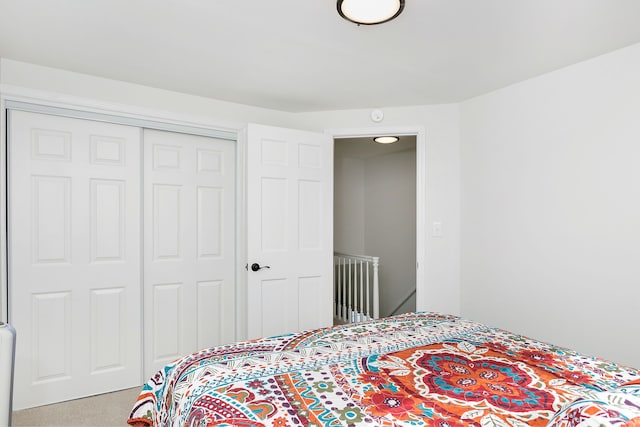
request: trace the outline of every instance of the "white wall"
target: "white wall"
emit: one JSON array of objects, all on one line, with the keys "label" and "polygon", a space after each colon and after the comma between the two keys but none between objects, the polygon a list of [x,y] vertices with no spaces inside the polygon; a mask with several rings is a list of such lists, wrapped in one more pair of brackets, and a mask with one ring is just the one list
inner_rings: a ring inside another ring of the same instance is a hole
[{"label": "white wall", "polygon": [[[366,254],[380,257],[380,316],[389,316],[416,288],[415,250],[416,246],[416,171],[415,164],[416,150],[409,150],[366,159],[365,168],[365,240]],[[415,310],[414,306],[407,309]]]},{"label": "white wall", "polygon": [[640,299],[640,77],[640,44],[464,102],[461,106],[462,223],[462,315],[561,345],[640,368],[640,321],[638,315]]},{"label": "white wall", "polygon": [[334,251],[348,254],[367,255],[365,248],[365,194],[364,190],[365,182],[365,163],[364,159],[336,156],[334,163]]}]

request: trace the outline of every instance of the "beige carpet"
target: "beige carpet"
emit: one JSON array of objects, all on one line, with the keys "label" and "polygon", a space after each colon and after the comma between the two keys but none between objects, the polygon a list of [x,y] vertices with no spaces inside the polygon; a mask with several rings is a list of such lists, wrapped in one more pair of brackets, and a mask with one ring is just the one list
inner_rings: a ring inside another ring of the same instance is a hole
[{"label": "beige carpet", "polygon": [[82,427],[94,426],[98,427],[113,426],[126,426],[126,420],[140,391],[141,387],[131,389],[50,405],[13,412],[12,417],[12,426],[16,427],[37,426],[49,426]]}]

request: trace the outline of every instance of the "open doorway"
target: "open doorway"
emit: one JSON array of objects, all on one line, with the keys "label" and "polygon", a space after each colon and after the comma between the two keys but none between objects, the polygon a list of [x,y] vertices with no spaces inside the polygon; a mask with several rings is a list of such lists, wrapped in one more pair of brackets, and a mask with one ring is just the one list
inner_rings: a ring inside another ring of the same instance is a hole
[{"label": "open doorway", "polygon": [[400,136],[399,141],[391,144],[379,144],[374,142],[372,137],[334,138],[334,251],[349,254],[379,257],[379,317],[415,311],[416,307],[416,151],[416,135]]}]

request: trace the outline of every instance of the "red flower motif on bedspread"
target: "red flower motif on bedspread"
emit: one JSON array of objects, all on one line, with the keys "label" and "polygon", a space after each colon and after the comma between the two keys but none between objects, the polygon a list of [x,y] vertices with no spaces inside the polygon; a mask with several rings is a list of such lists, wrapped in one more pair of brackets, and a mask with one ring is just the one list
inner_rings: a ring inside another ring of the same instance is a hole
[{"label": "red flower motif on bedspread", "polygon": [[553,395],[547,391],[528,387],[534,381],[527,373],[516,365],[501,361],[490,359],[481,359],[473,360],[458,354],[442,352],[425,354],[416,361],[418,366],[426,369],[429,373],[424,376],[423,380],[432,392],[456,399],[475,402],[484,401],[498,408],[514,412],[524,412],[540,410],[551,410],[554,399]]},{"label": "red flower motif on bedspread", "polygon": [[411,414],[416,411],[416,404],[415,400],[406,394],[396,393],[385,391],[381,391],[367,396],[363,403],[368,405],[368,411],[375,415],[383,417],[390,413],[396,420],[406,420],[411,418]]}]

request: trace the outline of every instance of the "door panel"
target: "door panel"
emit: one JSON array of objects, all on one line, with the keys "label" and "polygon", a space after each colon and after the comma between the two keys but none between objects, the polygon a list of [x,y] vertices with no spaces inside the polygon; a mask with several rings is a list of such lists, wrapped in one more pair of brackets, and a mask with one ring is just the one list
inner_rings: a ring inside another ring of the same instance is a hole
[{"label": "door panel", "polygon": [[248,337],[252,338],[326,326],[332,324],[332,229],[333,225],[332,186],[332,139],[327,135],[309,132],[249,124],[247,131],[247,200],[248,266],[254,263],[269,267],[256,271],[248,270]]},{"label": "door panel", "polygon": [[9,160],[9,272],[10,320],[18,332],[19,340],[16,349],[15,410],[139,385],[141,379],[140,284],[140,128],[16,111],[10,111]]},{"label": "door panel", "polygon": [[235,341],[235,145],[232,141],[154,130],[144,130],[145,219],[145,249],[144,272],[145,304],[145,375],[150,376],[164,365],[185,354],[207,347]]}]

